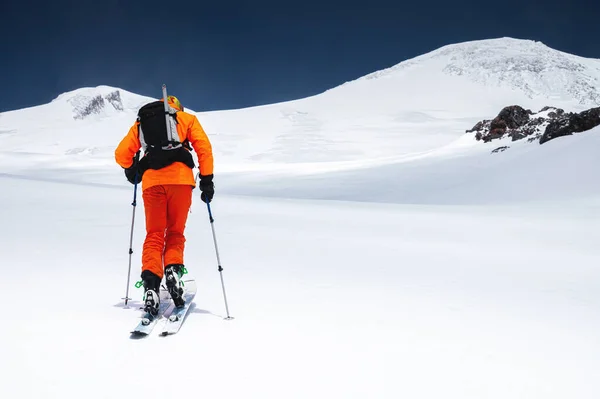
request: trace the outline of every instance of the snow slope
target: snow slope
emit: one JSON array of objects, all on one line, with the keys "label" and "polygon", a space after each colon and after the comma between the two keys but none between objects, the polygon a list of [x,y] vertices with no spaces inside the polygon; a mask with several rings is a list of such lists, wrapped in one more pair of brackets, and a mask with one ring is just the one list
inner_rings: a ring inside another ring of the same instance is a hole
[{"label": "snow slope", "polygon": [[[554,140],[542,145],[506,140],[497,141],[490,145],[470,146],[472,135],[466,136],[450,147],[423,153],[409,155],[383,164],[365,165],[330,171],[287,173],[258,174],[254,172],[236,174],[221,185],[224,192],[230,194],[311,199],[340,199],[358,201],[392,203],[452,205],[478,204],[510,204],[527,202],[592,197],[600,194],[600,183],[598,153],[600,146],[600,127],[587,132]],[[511,146],[510,151],[492,155],[490,150],[504,145]]]},{"label": "snow slope", "polygon": [[[123,307],[132,191],[0,177],[4,193],[0,198],[4,234],[0,246],[3,254],[1,288],[6,304],[0,337],[0,397],[132,398],[154,389],[158,395],[169,395],[174,390],[188,397],[247,398],[397,398],[596,398],[600,392],[600,347],[598,340],[600,299],[597,287],[600,201],[566,201],[559,204],[506,206],[416,206],[222,197],[214,201],[215,220],[223,262],[225,282],[233,321],[222,321],[225,313],[206,211],[196,195],[188,224],[186,264],[200,286],[195,308],[177,336],[130,340],[127,333],[135,324],[140,311]],[[144,227],[136,224],[133,258],[139,260]],[[139,305],[141,291],[133,289],[134,305]]]},{"label": "snow slope", "polygon": [[[597,398],[600,394],[600,345],[596,335],[600,327],[598,224],[600,220],[599,129],[541,144],[501,142],[483,146],[463,131],[506,105],[516,103],[533,109],[552,104],[571,111],[590,106],[596,99],[599,62],[557,52],[538,43],[505,38],[451,45],[306,99],[260,107],[198,114],[212,141],[216,159],[214,215],[232,321],[224,321],[225,311],[206,209],[196,192],[187,226],[186,266],[200,286],[194,308],[177,336],[130,340],[128,333],[138,321],[141,292],[136,290],[144,232],[143,201],[137,203],[131,288],[133,306],[124,309],[133,190],[112,158],[115,146],[133,122],[137,108],[149,99],[107,85],[65,93],[47,105],[0,114],[0,253],[0,289],[7,304],[0,330],[0,398],[130,398],[148,394],[173,395],[173,390],[188,397],[243,398]],[[510,151],[490,154],[499,145],[511,145]]]},{"label": "snow slope", "polygon": [[[217,173],[237,172],[250,170],[279,171],[284,169],[300,171],[337,168],[336,162],[355,164],[365,162],[387,163],[390,159],[433,150],[452,144],[479,120],[495,116],[505,105],[518,104],[536,111],[547,105],[554,105],[569,111],[581,110],[599,104],[600,60],[582,58],[556,51],[538,42],[504,38],[451,45],[345,84],[311,98],[252,108],[199,114],[202,123],[213,141],[218,162]],[[52,167],[67,160],[79,168],[90,165],[112,167],[110,162],[115,145],[134,121],[137,108],[149,99],[119,89],[102,86],[63,94],[50,104],[23,110],[0,114],[0,136],[6,150],[0,150],[0,167],[9,156],[9,165],[15,163],[14,151],[34,153],[37,159],[29,159],[40,168]],[[81,113],[99,96],[106,99],[98,111],[81,118]],[[108,99],[115,90],[120,93],[119,111]]]}]

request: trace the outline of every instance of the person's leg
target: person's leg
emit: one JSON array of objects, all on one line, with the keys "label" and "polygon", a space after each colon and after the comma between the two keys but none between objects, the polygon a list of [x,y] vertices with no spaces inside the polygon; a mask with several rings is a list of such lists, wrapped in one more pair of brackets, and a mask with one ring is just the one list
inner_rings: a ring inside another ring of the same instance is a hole
[{"label": "person's leg", "polygon": [[147,271],[151,272],[161,279],[164,273],[163,268],[163,256],[165,245],[165,233],[167,225],[167,197],[165,188],[162,186],[154,186],[144,190],[143,195],[146,224],[146,236],[142,253],[142,273]]},{"label": "person's leg", "polygon": [[192,186],[186,185],[169,185],[165,186],[167,202],[167,219],[165,243],[164,262],[166,266],[174,264],[184,264],[184,256],[185,238],[184,233],[188,215],[191,206],[192,194]]},{"label": "person's leg", "polygon": [[181,278],[183,274],[183,269],[185,238],[184,234],[187,218],[191,204],[192,187],[184,185],[174,185],[170,186],[166,186],[167,194],[167,224],[165,254],[164,262],[165,266],[165,275],[167,288],[176,306],[183,306],[184,302],[183,296],[184,292],[181,282]]},{"label": "person's leg", "polygon": [[143,191],[143,196],[146,224],[146,238],[143,246],[142,257],[142,271],[141,276],[144,286],[144,307],[147,312],[157,315],[160,301],[160,283],[164,274],[163,269],[163,253],[165,245],[165,233],[167,221],[167,202],[164,188],[160,186],[153,186]]}]

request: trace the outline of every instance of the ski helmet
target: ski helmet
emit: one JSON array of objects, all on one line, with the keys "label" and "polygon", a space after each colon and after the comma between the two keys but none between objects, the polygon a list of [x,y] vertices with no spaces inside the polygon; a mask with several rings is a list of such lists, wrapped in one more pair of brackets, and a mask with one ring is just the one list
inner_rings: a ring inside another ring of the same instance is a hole
[{"label": "ski helmet", "polygon": [[180,102],[177,97],[170,95],[167,97],[169,103],[170,102],[177,108],[181,111],[184,111],[184,108]]}]

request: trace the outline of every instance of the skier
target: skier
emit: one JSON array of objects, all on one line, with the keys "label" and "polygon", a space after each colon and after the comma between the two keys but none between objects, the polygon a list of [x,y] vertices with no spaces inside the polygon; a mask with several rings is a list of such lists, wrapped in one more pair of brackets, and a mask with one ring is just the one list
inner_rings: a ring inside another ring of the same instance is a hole
[{"label": "skier", "polygon": [[[159,295],[161,280],[165,275],[167,288],[176,306],[181,307],[185,304],[183,285],[181,281],[184,270],[183,260],[185,239],[184,232],[192,198],[192,190],[196,187],[192,170],[195,166],[190,146],[196,151],[199,163],[201,200],[209,203],[214,196],[212,147],[208,138],[196,116],[186,112],[178,99],[174,96],[167,96],[168,112],[163,99],[149,103],[139,109],[137,120],[115,150],[115,160],[122,167],[129,182],[135,184],[141,181],[147,233],[143,246],[141,276],[144,287],[145,310],[155,316],[158,312],[160,299]],[[140,148],[144,149],[144,156],[138,161]]]}]

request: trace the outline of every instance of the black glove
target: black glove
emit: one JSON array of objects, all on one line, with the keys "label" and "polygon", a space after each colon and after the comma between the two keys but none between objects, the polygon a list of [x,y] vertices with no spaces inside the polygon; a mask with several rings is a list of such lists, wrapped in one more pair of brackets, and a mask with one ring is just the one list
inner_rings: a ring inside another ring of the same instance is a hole
[{"label": "black glove", "polygon": [[214,188],[213,177],[212,173],[211,175],[201,176],[200,177],[199,187],[201,191],[201,200],[206,203],[210,203],[212,201],[214,194]]},{"label": "black glove", "polygon": [[124,168],[124,172],[127,179],[131,184],[137,184],[141,182],[142,178],[142,173],[140,172],[139,163],[139,153],[133,158],[133,161],[132,165],[128,168]]}]

